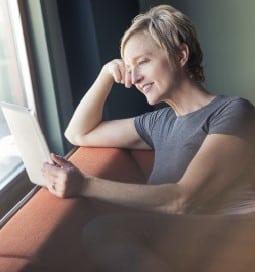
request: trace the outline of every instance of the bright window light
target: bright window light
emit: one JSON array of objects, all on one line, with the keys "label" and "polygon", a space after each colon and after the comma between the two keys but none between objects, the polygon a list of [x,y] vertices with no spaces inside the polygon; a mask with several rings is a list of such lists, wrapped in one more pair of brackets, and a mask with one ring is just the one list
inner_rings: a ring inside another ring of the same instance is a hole
[{"label": "bright window light", "polygon": [[[3,101],[29,107],[35,110],[35,106],[30,75],[22,25],[18,5],[16,0],[0,0],[0,100]],[[12,136],[9,131],[3,115],[0,109],[0,190],[18,174],[25,169]]]}]

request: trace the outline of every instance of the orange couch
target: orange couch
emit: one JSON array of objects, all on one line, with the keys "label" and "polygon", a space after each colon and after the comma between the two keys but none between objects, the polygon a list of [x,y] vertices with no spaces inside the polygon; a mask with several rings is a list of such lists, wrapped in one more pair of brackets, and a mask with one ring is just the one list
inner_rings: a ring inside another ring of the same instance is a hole
[{"label": "orange couch", "polygon": [[[46,189],[41,188],[23,208],[16,213],[0,231],[0,272],[33,271],[86,271],[86,264],[83,260],[83,250],[81,242],[81,233],[86,221],[100,214],[107,212],[113,212],[121,208],[116,206],[89,199],[60,199],[50,194]],[[153,154],[149,152],[131,151],[109,148],[86,148],[82,147],[75,151],[69,159],[83,171],[89,174],[121,181],[130,182],[145,182],[147,176],[149,175],[153,158]]]},{"label": "orange couch", "polygon": [[[86,265],[81,239],[82,230],[87,221],[96,216],[107,213],[112,213],[124,208],[95,200],[82,198],[70,199],[60,199],[50,194],[47,190],[42,188],[29,201],[25,206],[14,215],[0,231],[0,272],[43,271],[76,271],[89,271]],[[252,272],[255,268],[255,217],[250,215],[221,217],[196,215],[190,216],[178,215],[173,217],[173,244],[169,245],[173,258],[169,261],[175,272],[181,271],[240,272]],[[91,148],[79,147],[69,159],[82,170],[88,174],[125,182],[145,182],[150,173],[153,161],[153,153],[149,151],[133,151],[114,148]],[[186,226],[181,228],[178,226]]]}]

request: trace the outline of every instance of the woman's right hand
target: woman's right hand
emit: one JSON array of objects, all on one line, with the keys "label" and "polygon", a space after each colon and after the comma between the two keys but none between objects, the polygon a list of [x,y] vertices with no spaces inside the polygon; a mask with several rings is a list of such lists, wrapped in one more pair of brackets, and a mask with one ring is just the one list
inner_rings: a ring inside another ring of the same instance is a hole
[{"label": "woman's right hand", "polygon": [[116,83],[119,83],[125,85],[126,88],[130,88],[132,86],[131,77],[124,64],[123,60],[119,59],[114,59],[103,66],[103,70],[109,73],[113,78]]}]

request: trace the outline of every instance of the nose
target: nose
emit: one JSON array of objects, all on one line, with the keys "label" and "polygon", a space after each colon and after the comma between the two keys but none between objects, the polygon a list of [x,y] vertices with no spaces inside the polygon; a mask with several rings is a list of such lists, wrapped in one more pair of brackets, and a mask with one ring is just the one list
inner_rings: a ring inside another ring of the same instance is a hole
[{"label": "nose", "polygon": [[142,78],[142,76],[140,72],[135,68],[134,68],[131,73],[131,81],[133,85],[134,85],[140,82]]}]

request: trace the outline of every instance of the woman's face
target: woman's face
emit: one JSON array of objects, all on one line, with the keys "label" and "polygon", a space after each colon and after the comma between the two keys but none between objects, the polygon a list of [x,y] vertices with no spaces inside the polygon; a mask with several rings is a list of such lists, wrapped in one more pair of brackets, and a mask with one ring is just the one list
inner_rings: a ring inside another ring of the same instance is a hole
[{"label": "woman's face", "polygon": [[151,105],[155,105],[162,101],[165,101],[171,98],[176,90],[178,85],[180,74],[180,69],[171,63],[171,62],[166,51],[158,46],[149,34],[140,32],[130,37],[125,46],[123,60],[124,60],[128,75],[131,77],[131,82],[135,85],[137,89],[145,95],[148,103]]}]

